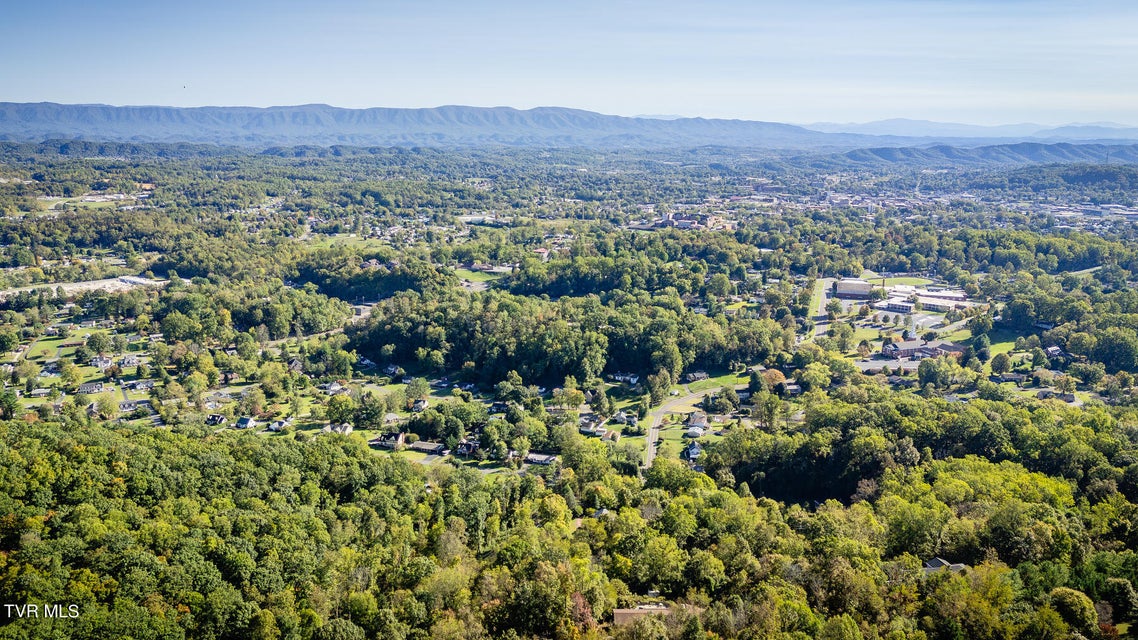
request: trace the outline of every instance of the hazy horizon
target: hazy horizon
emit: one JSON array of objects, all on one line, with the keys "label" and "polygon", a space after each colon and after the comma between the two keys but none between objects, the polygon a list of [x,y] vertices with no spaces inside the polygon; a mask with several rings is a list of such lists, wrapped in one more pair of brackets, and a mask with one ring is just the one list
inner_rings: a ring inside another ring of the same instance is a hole
[{"label": "hazy horizon", "polygon": [[12,6],[0,28],[0,55],[12,63],[0,70],[0,101],[79,104],[261,107],[321,103],[350,108],[428,108],[443,105],[534,107],[559,106],[625,116],[656,114],[798,123],[865,123],[899,118],[986,126],[1003,124],[1138,123],[1138,79],[1130,69],[1138,54],[1138,39],[1130,27],[1138,21],[1138,6],[1116,0],[1094,0],[1076,5],[1050,0],[868,0],[856,5],[829,0],[792,8],[769,2],[718,0],[696,6],[674,1],[604,3],[592,0],[569,6],[536,6],[511,0],[472,5],[447,0],[433,3],[335,0],[317,7],[294,1],[203,2],[170,6],[123,0],[96,4],[67,0],[49,0]]}]

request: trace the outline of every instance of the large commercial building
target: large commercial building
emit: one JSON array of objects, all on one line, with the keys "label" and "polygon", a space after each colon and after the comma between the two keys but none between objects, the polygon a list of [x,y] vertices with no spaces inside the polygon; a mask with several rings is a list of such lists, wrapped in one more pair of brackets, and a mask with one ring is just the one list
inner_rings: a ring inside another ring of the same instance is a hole
[{"label": "large commercial building", "polygon": [[861,279],[848,278],[840,280],[836,283],[835,296],[843,298],[856,298],[865,299],[869,298],[873,287],[871,283]]}]

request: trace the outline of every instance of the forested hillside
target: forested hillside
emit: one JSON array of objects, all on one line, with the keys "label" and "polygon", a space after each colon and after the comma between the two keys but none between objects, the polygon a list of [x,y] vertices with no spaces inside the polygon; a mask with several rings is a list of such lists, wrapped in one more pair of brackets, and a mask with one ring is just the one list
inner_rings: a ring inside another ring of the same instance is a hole
[{"label": "forested hillside", "polygon": [[962,163],[932,170],[927,156],[812,166],[805,156],[708,148],[680,151],[276,147],[267,153],[197,146],[63,142],[0,146],[0,600],[18,607],[0,618],[0,638],[382,639],[482,638],[1016,640],[1130,637],[1138,612],[1138,253],[1133,169],[1115,164]]}]

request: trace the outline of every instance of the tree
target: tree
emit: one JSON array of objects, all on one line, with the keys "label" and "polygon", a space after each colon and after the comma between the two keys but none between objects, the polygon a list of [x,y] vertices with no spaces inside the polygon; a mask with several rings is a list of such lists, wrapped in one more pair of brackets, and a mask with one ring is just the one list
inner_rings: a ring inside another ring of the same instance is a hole
[{"label": "tree", "polygon": [[719,273],[712,275],[708,282],[707,289],[708,294],[720,298],[733,294],[734,288],[727,274]]},{"label": "tree", "polygon": [[406,388],[406,394],[409,402],[413,402],[426,397],[429,394],[430,386],[426,379],[421,377],[413,378]]},{"label": "tree", "polygon": [[15,417],[20,407],[18,398],[12,389],[5,389],[0,395],[0,418],[7,419],[11,419]]},{"label": "tree", "polygon": [[62,365],[61,370],[61,379],[64,385],[69,388],[75,388],[81,381],[83,376],[79,367],[73,363],[67,362]]},{"label": "tree", "polygon": [[15,349],[19,343],[19,337],[15,332],[9,331],[0,332],[0,353],[7,353]]},{"label": "tree", "polygon": [[840,300],[835,298],[830,300],[825,306],[825,310],[827,314],[828,319],[832,321],[836,319],[843,311],[843,306]]},{"label": "tree", "polygon": [[1008,372],[1010,369],[1010,359],[1006,353],[1000,353],[991,358],[990,366],[993,373],[998,375]]},{"label": "tree", "polygon": [[329,421],[334,424],[339,424],[352,422],[356,411],[356,402],[349,396],[345,394],[339,394],[331,397],[328,402],[326,410],[326,415]]},{"label": "tree", "polygon": [[352,622],[346,619],[336,618],[329,621],[317,629],[313,636],[313,640],[366,640],[367,636],[366,632],[361,628]]},{"label": "tree", "polygon": [[672,382],[670,374],[666,370],[662,369],[656,373],[648,375],[647,384],[651,403],[653,406],[660,405],[666,397],[671,386]]},{"label": "tree", "polygon": [[1093,603],[1089,597],[1082,592],[1065,587],[1058,587],[1050,592],[1050,603],[1066,623],[1083,634],[1089,636],[1096,635],[1098,628],[1097,623],[1098,617]]},{"label": "tree", "polygon": [[818,636],[818,640],[863,640],[863,636],[856,622],[847,614],[842,615],[830,618],[824,623]]},{"label": "tree", "polygon": [[974,316],[968,321],[967,325],[974,336],[984,335],[993,330],[993,323],[992,316],[985,313],[981,313]]},{"label": "tree", "polygon": [[105,353],[111,349],[111,341],[105,333],[94,333],[89,336],[85,342],[86,346],[92,351],[97,354]]},{"label": "tree", "polygon": [[119,406],[112,394],[108,393],[98,395],[95,402],[97,412],[100,417],[104,419],[112,419],[118,416],[119,410]]},{"label": "tree", "polygon": [[1108,372],[1113,373],[1120,371],[1133,371],[1138,370],[1138,337],[1133,329],[1117,327],[1109,327],[1097,333],[1097,343],[1093,351],[1093,358],[1103,364]]},{"label": "tree", "polygon": [[828,334],[835,339],[839,350],[844,353],[850,350],[853,337],[855,332],[852,326],[845,322],[833,322],[829,330]]},{"label": "tree", "polygon": [[831,378],[831,371],[829,367],[819,362],[815,362],[807,365],[804,369],[799,372],[797,378],[805,390],[817,390],[824,389],[829,386]]}]

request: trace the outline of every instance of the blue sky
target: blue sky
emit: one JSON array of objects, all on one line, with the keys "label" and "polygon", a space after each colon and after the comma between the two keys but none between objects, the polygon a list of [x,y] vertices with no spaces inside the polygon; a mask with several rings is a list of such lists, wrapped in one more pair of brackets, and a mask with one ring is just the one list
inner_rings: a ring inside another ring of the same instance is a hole
[{"label": "blue sky", "polygon": [[6,7],[0,19],[0,100],[191,106],[325,103],[348,107],[424,107],[452,104],[527,107],[557,105],[623,115],[670,114],[795,122],[872,120],[897,117],[989,124],[1032,121],[1044,124],[1104,121],[1138,124],[1138,2],[1111,0],[827,0],[788,2],[704,0],[542,2],[528,1],[201,0],[185,2],[120,0],[20,0]]}]

